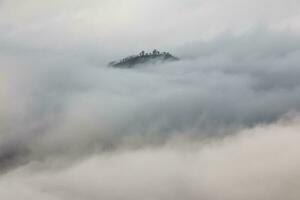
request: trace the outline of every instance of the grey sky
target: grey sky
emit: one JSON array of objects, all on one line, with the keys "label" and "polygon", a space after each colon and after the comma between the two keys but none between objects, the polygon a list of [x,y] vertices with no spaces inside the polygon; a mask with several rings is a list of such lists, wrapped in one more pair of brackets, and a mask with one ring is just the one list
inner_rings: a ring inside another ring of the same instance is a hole
[{"label": "grey sky", "polygon": [[103,0],[97,1],[93,0],[81,1],[57,0],[49,1],[29,0],[25,1],[11,0],[3,0],[0,6],[0,23],[2,40],[11,42],[15,44],[28,47],[61,49],[72,48],[78,48],[84,46],[100,46],[108,48],[126,49],[135,50],[127,46],[132,44],[141,48],[147,48],[173,46],[203,39],[209,39],[227,32],[235,34],[240,34],[254,29],[258,26],[273,30],[288,31],[299,33],[300,28],[297,22],[299,18],[299,0],[256,0],[252,1],[246,0],[220,0],[200,1],[192,0],[185,1],[173,0],[155,0],[151,1],[141,0],[129,0],[109,1]]}]

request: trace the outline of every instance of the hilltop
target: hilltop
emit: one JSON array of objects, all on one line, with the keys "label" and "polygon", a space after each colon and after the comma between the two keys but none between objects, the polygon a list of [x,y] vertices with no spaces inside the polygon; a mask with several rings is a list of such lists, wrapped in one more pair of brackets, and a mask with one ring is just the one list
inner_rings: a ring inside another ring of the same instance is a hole
[{"label": "hilltop", "polygon": [[141,52],[137,55],[130,56],[122,59],[119,61],[114,61],[109,63],[109,66],[123,68],[130,68],[135,66],[136,65],[143,64],[160,62],[173,61],[177,61],[180,59],[172,55],[168,52],[162,52],[162,53],[156,50],[151,51],[153,52],[147,53],[144,51]]}]

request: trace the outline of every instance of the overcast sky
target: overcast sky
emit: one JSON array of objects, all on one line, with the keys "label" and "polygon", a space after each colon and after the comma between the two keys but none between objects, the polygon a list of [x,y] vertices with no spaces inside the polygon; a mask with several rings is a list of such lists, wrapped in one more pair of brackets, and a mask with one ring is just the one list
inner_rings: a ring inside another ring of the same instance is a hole
[{"label": "overcast sky", "polygon": [[[9,200],[83,200],[120,200],[194,200],[198,199],[211,200],[298,200],[300,181],[299,117],[300,104],[300,0],[150,0],[0,0],[0,199]],[[181,59],[177,62],[152,64],[130,69],[118,69],[106,67],[108,62],[138,53],[142,50],[151,51],[155,48],[162,51],[168,51]]]},{"label": "overcast sky", "polygon": [[225,34],[240,34],[257,29],[265,29],[277,31],[287,31],[295,33],[300,33],[299,20],[299,10],[300,2],[296,0],[224,0],[188,0],[184,1],[174,0],[155,0],[151,1],[141,0],[85,0],[56,0],[50,1],[28,0],[24,1],[14,0],[2,0],[0,7],[1,42],[26,48],[47,48],[56,49],[79,48],[87,47],[117,49],[124,51],[134,51],[138,48],[171,47],[204,39],[210,39]]}]

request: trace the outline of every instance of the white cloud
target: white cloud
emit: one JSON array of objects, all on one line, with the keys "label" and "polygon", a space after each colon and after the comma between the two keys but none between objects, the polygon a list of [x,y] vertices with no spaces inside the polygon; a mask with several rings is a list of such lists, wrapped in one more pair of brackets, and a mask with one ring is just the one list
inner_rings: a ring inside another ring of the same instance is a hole
[{"label": "white cloud", "polygon": [[[32,199],[66,200],[71,199],[207,199],[238,200],[258,199],[298,199],[299,178],[298,119],[279,120],[287,114],[300,111],[300,40],[297,22],[299,3],[293,0],[259,1],[236,0],[188,1],[159,0],[149,1],[126,0],[116,1],[69,1],[5,0],[0,3],[0,198],[5,200]],[[152,48],[168,50],[183,59],[178,62],[144,66],[126,70],[109,68],[105,65],[111,60]]]},{"label": "white cloud", "polygon": [[299,198],[299,162],[299,119],[255,128],[243,131],[237,135],[196,148],[187,149],[172,145],[159,148],[147,148],[134,151],[118,152],[92,156],[68,167],[58,168],[49,167],[49,163],[31,163],[7,174],[2,176],[0,183],[0,197],[4,199],[12,199],[16,200],[25,198],[38,199],[90,199],[135,199],[200,199],[249,200],[254,198],[258,200],[271,199],[278,200],[282,199],[293,200]]}]

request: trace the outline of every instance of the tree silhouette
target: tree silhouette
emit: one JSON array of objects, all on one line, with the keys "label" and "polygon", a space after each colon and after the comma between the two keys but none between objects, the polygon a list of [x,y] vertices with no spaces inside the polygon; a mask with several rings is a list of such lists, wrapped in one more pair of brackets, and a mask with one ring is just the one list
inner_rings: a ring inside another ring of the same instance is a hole
[{"label": "tree silhouette", "polygon": [[145,55],[145,51],[143,51],[145,50],[141,51],[139,55],[142,57]]},{"label": "tree silhouette", "polygon": [[110,61],[109,66],[117,67],[130,68],[134,66],[139,64],[160,62],[165,61],[173,61],[180,60],[176,57],[175,57],[168,52],[164,52],[160,53],[158,50],[154,49],[152,52],[148,53],[147,53],[143,50],[137,55],[129,56],[122,59],[118,62],[111,62]]}]

